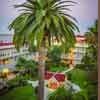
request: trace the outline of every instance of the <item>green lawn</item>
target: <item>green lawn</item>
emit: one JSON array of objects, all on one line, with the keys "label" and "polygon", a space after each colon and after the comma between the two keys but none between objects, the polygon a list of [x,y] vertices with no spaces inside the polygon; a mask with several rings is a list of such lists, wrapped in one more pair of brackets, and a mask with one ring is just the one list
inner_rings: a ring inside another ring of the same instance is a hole
[{"label": "green lawn", "polygon": [[19,87],[10,91],[6,94],[2,96],[0,96],[0,100],[37,100],[37,99],[35,95],[34,90],[31,86],[26,86],[22,87]]}]

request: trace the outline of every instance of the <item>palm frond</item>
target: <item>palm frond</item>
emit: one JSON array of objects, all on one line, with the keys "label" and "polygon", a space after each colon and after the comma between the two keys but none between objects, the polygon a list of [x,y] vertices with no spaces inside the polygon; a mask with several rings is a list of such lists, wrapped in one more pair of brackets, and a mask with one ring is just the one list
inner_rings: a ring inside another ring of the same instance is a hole
[{"label": "palm frond", "polygon": [[25,3],[18,5],[14,5],[15,8],[24,8],[22,7],[30,9],[34,9],[34,5],[33,5],[26,3]]},{"label": "palm frond", "polygon": [[71,6],[75,6],[71,4],[70,5],[64,4],[64,5],[52,6],[55,8],[67,8]]},{"label": "palm frond", "polygon": [[65,0],[67,1],[59,1],[53,6],[57,6],[67,3],[77,4],[78,3],[73,1],[69,1]]},{"label": "palm frond", "polygon": [[[74,31],[79,31],[79,30],[76,24],[77,22],[77,21],[74,17],[69,14],[68,15],[68,11],[71,11],[69,7],[72,6],[74,6],[74,4],[78,4],[76,2],[68,0],[63,0],[65,1],[59,0],[46,0],[48,1],[40,0],[27,0],[26,2],[19,5],[15,5],[15,8],[20,8],[19,10],[23,12],[9,25],[9,28],[10,30],[13,29],[15,33],[14,38],[14,40],[13,40],[17,48],[22,46],[25,42],[26,40],[30,47],[34,42],[36,39],[38,48],[43,45],[42,44],[45,36],[47,40],[50,45],[53,43],[52,41],[54,37],[55,37],[57,41],[62,43],[63,44],[67,43],[72,44],[74,43]],[[48,35],[46,36],[45,35],[46,32],[48,32]]]},{"label": "palm frond", "polygon": [[58,11],[60,15],[61,14],[63,16],[67,17],[78,23],[77,19],[74,17],[61,11]]}]

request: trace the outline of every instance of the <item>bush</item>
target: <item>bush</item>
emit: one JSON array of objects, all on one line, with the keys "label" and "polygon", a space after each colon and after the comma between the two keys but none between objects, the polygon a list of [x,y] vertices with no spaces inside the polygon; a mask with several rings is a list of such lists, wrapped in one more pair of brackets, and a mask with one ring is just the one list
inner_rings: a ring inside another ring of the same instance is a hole
[{"label": "bush", "polygon": [[66,90],[63,86],[61,87],[59,87],[56,91],[52,92],[49,96],[49,100],[71,100],[71,92]]},{"label": "bush", "polygon": [[95,70],[96,72],[97,68],[97,64],[77,64],[76,67],[77,68],[84,70],[90,71],[88,70],[92,71]]},{"label": "bush", "polygon": [[19,86],[23,86],[27,85],[27,80],[26,82],[27,78],[26,77],[18,76],[17,77],[13,79],[8,81],[7,84],[8,84],[8,88],[11,89]]},{"label": "bush", "polygon": [[[94,78],[94,75],[90,70],[90,72],[89,74],[88,71],[83,70],[79,69],[75,69],[71,71],[68,75],[68,78],[70,75],[70,80],[74,83],[79,85],[81,87],[82,91],[80,93],[73,95],[73,99],[71,100],[97,100],[97,93],[98,95],[97,91],[98,87],[97,89],[97,82]],[[85,97],[84,98],[84,99],[81,98]],[[89,76],[90,73],[90,77]],[[92,74],[93,76],[91,76]],[[92,77],[92,81],[91,79]]]},{"label": "bush", "polygon": [[77,69],[75,69],[70,72],[69,71],[68,77],[70,77],[70,80],[74,83],[78,85],[82,88],[84,88],[88,83],[88,81],[87,72],[83,70],[79,69],[75,68]]},{"label": "bush", "polygon": [[61,58],[62,50],[59,46],[54,46],[48,51],[48,55],[47,53],[49,59],[54,63],[56,64],[56,63],[60,62]]},{"label": "bush", "polygon": [[94,85],[90,84],[86,87],[87,91],[89,100],[97,100],[97,99],[98,95],[97,97],[98,92],[98,88],[97,85]]},{"label": "bush", "polygon": [[88,91],[84,90],[79,91],[81,92],[75,93],[72,95],[72,99],[70,100],[91,100],[89,99],[88,98],[87,92]]},{"label": "bush", "polygon": [[49,71],[55,72],[59,71],[57,72],[61,72],[67,70],[67,67],[60,66],[54,65],[49,67]]},{"label": "bush", "polygon": [[86,91],[83,90],[83,91],[76,93],[73,94],[70,90],[67,90],[63,87],[59,87],[56,91],[52,92],[49,96],[49,100],[88,100],[88,97]]}]

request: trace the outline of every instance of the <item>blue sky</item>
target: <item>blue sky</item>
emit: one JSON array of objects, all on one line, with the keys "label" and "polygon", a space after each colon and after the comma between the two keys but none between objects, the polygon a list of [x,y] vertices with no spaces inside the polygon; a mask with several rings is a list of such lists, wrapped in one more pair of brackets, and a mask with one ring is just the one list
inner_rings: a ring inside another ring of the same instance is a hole
[{"label": "blue sky", "polygon": [[[97,19],[98,17],[98,0],[73,0],[79,3],[70,9],[72,9],[72,12],[69,13],[76,18],[78,20],[79,24],[78,24],[80,31],[80,34],[84,34],[84,32],[86,32],[89,26],[90,27],[92,25],[96,18]],[[13,33],[12,32],[8,30],[8,27],[9,23],[20,13],[16,10],[18,9],[13,8],[14,3],[15,4],[19,4],[25,1],[26,0],[1,0],[0,3],[0,33],[4,34],[7,33],[5,34],[9,33]],[[79,33],[75,33],[78,34],[79,34]]]}]

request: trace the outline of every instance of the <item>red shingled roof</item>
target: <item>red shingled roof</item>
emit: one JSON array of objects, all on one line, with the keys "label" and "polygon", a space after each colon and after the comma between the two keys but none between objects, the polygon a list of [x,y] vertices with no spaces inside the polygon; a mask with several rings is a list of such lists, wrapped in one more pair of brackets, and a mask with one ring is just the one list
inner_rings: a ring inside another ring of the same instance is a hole
[{"label": "red shingled roof", "polygon": [[13,45],[13,43],[9,42],[0,42],[0,46],[4,46]]},{"label": "red shingled roof", "polygon": [[65,75],[60,73],[56,73],[56,74],[52,72],[45,72],[45,80],[48,80],[54,76],[57,81],[61,82],[65,81]]}]

